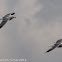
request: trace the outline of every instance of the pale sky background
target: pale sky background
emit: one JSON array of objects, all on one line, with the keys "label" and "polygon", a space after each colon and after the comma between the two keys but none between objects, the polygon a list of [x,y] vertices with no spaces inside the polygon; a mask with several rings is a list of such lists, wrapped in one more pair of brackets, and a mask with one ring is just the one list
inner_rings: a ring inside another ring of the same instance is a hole
[{"label": "pale sky background", "polygon": [[0,30],[0,58],[8,58],[6,59],[12,58],[16,58],[14,59],[19,58],[17,59],[23,58],[27,59],[27,62],[61,62],[62,60],[62,48],[57,48],[54,50],[46,54],[43,54],[51,47],[47,47],[51,45],[59,39],[62,39],[62,0],[0,0],[0,18],[4,16],[5,14],[13,12],[17,13],[15,15],[17,18],[7,22],[7,24],[1,29]]}]

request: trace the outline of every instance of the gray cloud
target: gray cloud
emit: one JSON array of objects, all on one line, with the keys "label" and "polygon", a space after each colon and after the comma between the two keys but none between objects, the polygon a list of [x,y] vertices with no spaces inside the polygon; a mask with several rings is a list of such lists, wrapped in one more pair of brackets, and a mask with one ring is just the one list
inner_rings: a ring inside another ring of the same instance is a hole
[{"label": "gray cloud", "polygon": [[47,0],[40,0],[38,1],[41,5],[42,3],[44,8],[39,11],[41,12],[37,13],[36,18],[37,16],[37,20],[38,18],[42,24],[43,22],[46,23],[51,23],[53,21],[57,21],[53,19],[60,18],[61,18],[62,14],[62,5],[61,7],[62,3],[61,4],[62,1],[61,0],[57,1],[59,0],[53,0],[55,1],[51,0],[53,1],[49,0],[45,1]]},{"label": "gray cloud", "polygon": [[[16,13],[16,15],[15,15],[17,18],[7,23],[7,25],[5,25],[2,29],[2,30],[4,34],[3,37],[4,35],[5,39],[1,41],[5,42],[4,43],[4,47],[2,48],[2,52],[3,51],[1,56],[0,57],[7,58],[25,58],[29,61],[26,62],[32,62],[32,55],[33,41],[31,33],[30,35],[31,29],[32,27],[33,29],[33,25],[37,23],[35,23],[36,19],[35,21],[34,16],[40,9],[41,8],[39,4],[39,6],[35,4],[36,2],[36,0],[29,1],[29,0],[26,1],[22,0],[21,1],[19,0],[19,2],[15,2],[14,4],[14,2],[9,0],[10,1],[6,1],[7,5],[6,3],[6,7],[8,10],[4,12],[10,12],[15,11]],[[13,4],[13,8],[12,6]],[[29,19],[29,23],[28,21]]]},{"label": "gray cloud", "polygon": [[[15,11],[16,12],[15,16],[18,18],[14,19],[6,24],[0,31],[0,36],[1,34],[0,39],[1,37],[0,42],[1,40],[0,47],[1,51],[0,52],[0,58],[25,58],[29,61],[26,62],[50,62],[54,61],[52,62],[58,62],[58,60],[61,61],[61,51],[62,51],[61,49],[57,49],[53,51],[50,53],[44,55],[44,52],[49,48],[47,47],[58,39],[62,38],[62,26],[61,22],[62,18],[61,15],[62,17],[61,10],[62,12],[62,7],[60,6],[62,6],[61,2],[62,2],[61,0],[57,1],[59,0],[50,1],[52,0],[46,0],[48,1],[44,0],[6,0],[4,3],[4,0],[3,0],[1,5],[0,6],[2,13],[0,14],[4,13],[2,14],[6,14],[6,13]],[[59,58],[56,56],[60,56],[60,58]],[[5,8],[7,9],[4,9]],[[3,11],[4,10],[6,11]]]},{"label": "gray cloud", "polygon": [[6,0],[6,5],[8,13],[9,11],[12,12],[14,11],[15,13],[15,9],[18,9],[16,7],[19,1],[20,0]]}]

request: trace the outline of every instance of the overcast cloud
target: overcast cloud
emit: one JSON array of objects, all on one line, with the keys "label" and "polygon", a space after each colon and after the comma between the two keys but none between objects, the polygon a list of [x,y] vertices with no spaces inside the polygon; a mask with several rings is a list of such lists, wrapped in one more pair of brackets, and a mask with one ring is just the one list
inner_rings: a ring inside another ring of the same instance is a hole
[{"label": "overcast cloud", "polygon": [[57,42],[57,40],[62,38],[62,1],[60,0],[0,0],[0,18],[4,16],[6,14],[11,12],[15,12],[16,13],[15,15],[17,18],[10,21],[8,21],[8,23],[1,29],[0,30],[0,58],[26,58],[27,60],[27,62],[58,62],[62,61],[61,59],[62,55],[61,56],[62,49],[60,48],[61,49],[56,49],[49,53],[45,54],[43,53],[49,48],[48,46],[52,45],[56,40]]}]

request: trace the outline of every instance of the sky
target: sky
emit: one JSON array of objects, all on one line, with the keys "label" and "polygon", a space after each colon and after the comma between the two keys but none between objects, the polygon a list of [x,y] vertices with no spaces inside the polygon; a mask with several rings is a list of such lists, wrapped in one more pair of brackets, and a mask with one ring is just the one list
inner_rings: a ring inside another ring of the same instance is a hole
[{"label": "sky", "polygon": [[0,30],[0,58],[9,59],[13,58],[16,59],[16,58],[19,59],[24,58],[22,59],[27,59],[27,61],[25,62],[58,62],[62,61],[62,57],[61,52],[62,52],[62,48],[57,48],[50,52],[46,54],[43,54],[50,48],[49,46],[53,44],[59,39],[62,39],[62,1],[60,0],[0,0],[0,18],[1,18],[8,13],[15,12],[16,19],[14,19],[10,21],[8,21],[6,25],[1,29]]}]

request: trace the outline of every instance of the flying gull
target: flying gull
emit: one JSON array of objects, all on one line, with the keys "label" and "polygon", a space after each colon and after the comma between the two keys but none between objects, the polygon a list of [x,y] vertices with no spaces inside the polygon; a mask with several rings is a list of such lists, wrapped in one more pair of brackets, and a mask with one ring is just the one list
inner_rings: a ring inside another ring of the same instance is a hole
[{"label": "flying gull", "polygon": [[62,39],[58,39],[60,40],[57,40],[55,44],[48,50],[44,53],[46,53],[52,51],[53,49],[62,47],[62,43],[61,45],[62,41]]},{"label": "flying gull", "polygon": [[8,20],[12,20],[12,19],[17,17],[12,16],[16,13],[8,13],[10,14],[7,14],[1,19],[0,20],[2,20],[1,24],[0,22],[0,28],[1,28],[6,24]]}]

